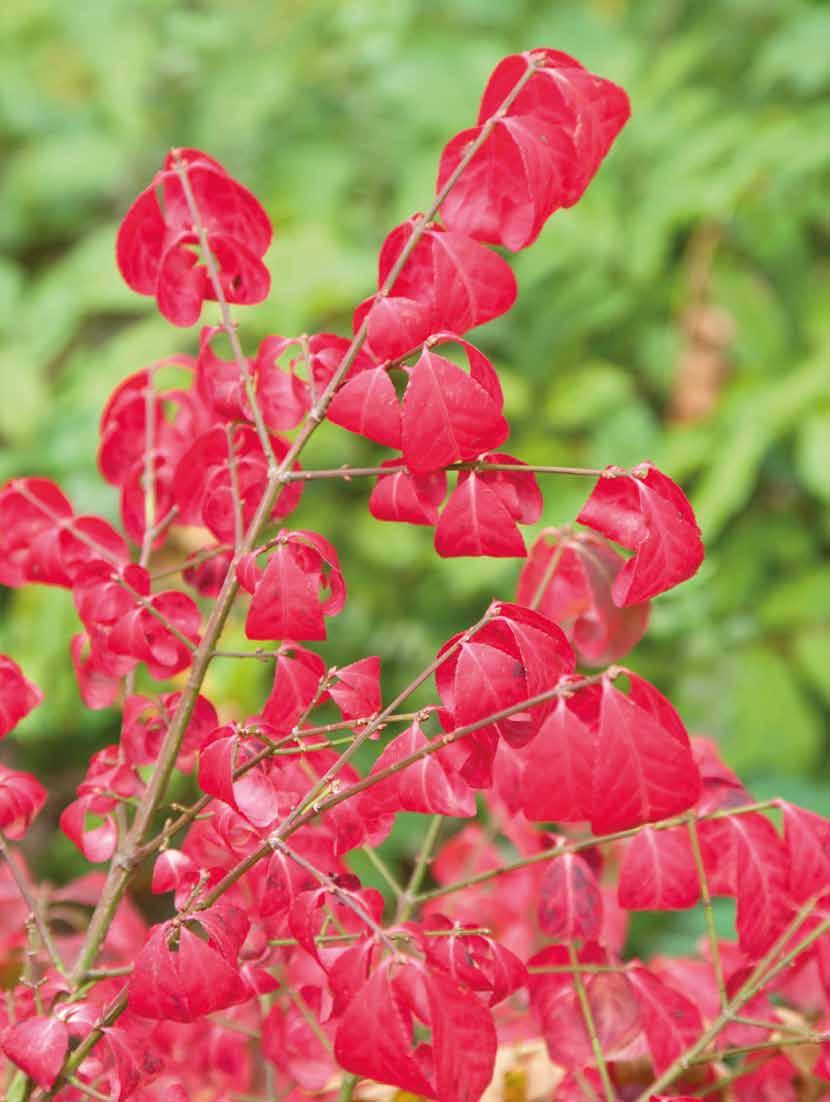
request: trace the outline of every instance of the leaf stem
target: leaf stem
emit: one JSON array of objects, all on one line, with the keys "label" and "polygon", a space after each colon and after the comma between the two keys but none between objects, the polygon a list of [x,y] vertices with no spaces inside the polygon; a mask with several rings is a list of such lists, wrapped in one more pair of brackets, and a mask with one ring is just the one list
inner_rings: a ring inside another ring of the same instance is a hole
[{"label": "leaf stem", "polygon": [[580,963],[577,952],[572,942],[569,942],[567,948],[572,971],[572,982],[577,994],[585,1026],[588,1033],[592,1050],[604,1091],[607,1102],[615,1102],[615,1092],[610,1078],[603,1051],[597,1032],[584,981],[579,968]]},{"label": "leaf stem", "polygon": [[707,876],[705,870],[695,816],[691,812],[687,819],[687,827],[694,861],[700,886],[701,898],[705,919],[712,963],[720,997],[721,1008],[724,1009],[728,1003],[728,999],[712,905]]}]

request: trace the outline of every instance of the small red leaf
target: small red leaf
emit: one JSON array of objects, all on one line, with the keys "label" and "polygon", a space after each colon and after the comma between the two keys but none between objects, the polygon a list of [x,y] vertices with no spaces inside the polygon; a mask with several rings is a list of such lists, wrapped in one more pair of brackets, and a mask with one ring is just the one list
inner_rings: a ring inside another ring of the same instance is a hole
[{"label": "small red leaf", "polygon": [[600,936],[603,920],[602,896],[599,885],[591,869],[585,860],[577,854],[567,853],[551,861],[544,873],[540,886],[539,922],[542,929],[555,941],[595,940]]},{"label": "small red leaf", "polygon": [[0,738],[4,737],[27,715],[43,701],[43,694],[40,689],[26,678],[18,665],[8,656],[0,655]]},{"label": "small red leaf", "polygon": [[401,409],[394,386],[385,367],[381,366],[367,369],[351,377],[336,394],[329,407],[328,417],[332,422],[378,443],[396,449],[401,448]]},{"label": "small red leaf", "polygon": [[[381,521],[397,521],[421,525],[435,525],[439,518],[438,508],[446,496],[446,475],[442,470],[415,476],[408,471],[400,470],[392,474],[381,476],[372,491],[369,501],[369,509],[372,516]],[[384,461],[383,466],[399,466],[399,460]]]},{"label": "small red leaf", "polygon": [[2,1046],[6,1056],[45,1090],[51,1089],[62,1067],[68,1047],[69,1035],[66,1024],[57,1018],[32,1017],[19,1022],[11,1027],[5,1035]]},{"label": "small red leaf", "polygon": [[435,534],[435,549],[443,557],[475,556],[506,557],[525,557],[526,550],[523,538],[513,518],[497,493],[477,473],[464,471],[459,476],[458,484],[442,512]]},{"label": "small red leaf", "polygon": [[621,609],[612,601],[612,585],[627,561],[603,539],[587,532],[571,536],[549,529],[535,542],[520,575],[517,592],[517,602],[535,607],[562,627],[581,660],[588,665],[601,666],[618,661],[639,642],[648,624],[650,605],[645,602]]},{"label": "small red leaf", "polygon": [[592,830],[597,834],[605,834],[655,821],[681,812],[694,805],[700,795],[700,778],[682,722],[667,700],[647,682],[627,671],[631,688],[627,697],[606,676],[600,684],[579,690],[570,705],[596,732],[596,754],[593,784]]},{"label": "small red leaf", "polygon": [[604,472],[576,520],[635,552],[616,577],[612,587],[613,600],[621,608],[644,601],[687,580],[696,572],[703,560],[704,550],[693,511],[681,489],[670,479],[647,462],[630,473],[611,467]]}]

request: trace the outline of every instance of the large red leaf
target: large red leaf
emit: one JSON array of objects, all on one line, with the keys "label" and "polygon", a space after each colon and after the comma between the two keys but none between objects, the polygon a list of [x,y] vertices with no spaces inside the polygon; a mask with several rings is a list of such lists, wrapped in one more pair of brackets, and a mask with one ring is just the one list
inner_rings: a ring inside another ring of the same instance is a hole
[{"label": "large red leaf", "polygon": [[247,932],[248,921],[242,912],[226,904],[217,904],[211,910],[200,913],[198,920],[208,934],[207,942],[182,924],[176,928],[169,922],[153,928],[146,943],[137,956],[128,986],[129,1009],[143,1017],[179,1022],[191,1022],[202,1016],[244,1001],[250,993],[240,974],[236,958],[242,936]]},{"label": "large red leaf", "polygon": [[695,804],[700,793],[700,777],[682,721],[666,699],[647,682],[627,671],[631,689],[626,697],[607,676],[600,684],[579,690],[570,705],[596,732],[596,753],[593,783],[592,829],[597,834],[605,834],[655,821],[682,812]]},{"label": "large red leaf", "polygon": [[620,905],[628,910],[668,910],[685,909],[695,906],[700,896],[700,883],[688,833],[685,828],[679,827],[666,830],[643,829],[627,842],[620,872],[618,895]]},{"label": "large red leaf", "polygon": [[378,1082],[391,1084],[416,1095],[434,1096],[433,1087],[412,1050],[413,1013],[407,995],[404,972],[416,970],[414,964],[397,965],[387,960],[376,970],[346,1009],[340,1021],[335,1039],[334,1050],[337,1061],[345,1070]]},{"label": "large red leaf", "polygon": [[613,601],[620,607],[636,604],[675,586],[691,577],[703,561],[704,549],[693,511],[681,489],[669,478],[647,462],[629,473],[610,466],[600,478],[576,520],[635,552],[615,578],[612,588]]},{"label": "large red leaf", "polygon": [[593,778],[595,755],[595,734],[569,706],[568,699],[558,698],[544,721],[537,735],[522,752],[523,767],[520,791],[525,814],[531,821],[576,822],[591,819],[593,803]]},{"label": "large red leaf", "polygon": [[[483,242],[505,246],[514,251],[527,247],[535,240],[548,217],[566,203],[571,193],[575,152],[573,140],[563,127],[551,125],[534,116],[510,115],[499,120],[442,205],[442,219],[448,227]],[[437,186],[439,191],[457,167],[472,141],[480,137],[482,125],[461,132],[448,143],[441,157]]]},{"label": "large red leaf", "polygon": [[639,1001],[641,1016],[655,1071],[659,1076],[698,1039],[703,1030],[703,1022],[700,1011],[690,999],[662,981],[648,969],[640,966],[628,970],[627,975]]},{"label": "large red leaf", "polygon": [[[427,755],[399,772],[369,787],[361,798],[361,810],[370,815],[402,810],[427,814],[439,814],[456,817],[470,817],[476,814],[475,798],[470,788],[454,768],[446,754],[440,752]],[[370,777],[429,744],[418,723],[414,723],[387,745],[373,766]]]},{"label": "large red leaf", "polygon": [[[503,259],[467,236],[432,225],[426,230],[387,296],[370,298],[357,309],[355,327],[368,317],[370,349],[377,359],[391,359],[410,351],[432,334],[447,330],[459,335],[508,311],[516,298],[516,283],[511,270]],[[386,239],[380,252],[378,284],[382,285],[414,230],[417,215],[392,231]]]},{"label": "large red leaf", "polygon": [[246,621],[245,631],[248,639],[319,640],[327,638],[324,616],[336,615],[342,609],[345,598],[345,586],[336,551],[330,543],[315,533],[304,531],[282,533],[262,573],[253,555],[244,556],[237,567],[240,584],[254,595]]},{"label": "large red leaf", "polygon": [[460,474],[457,486],[443,510],[435,534],[435,549],[443,557],[474,556],[505,557],[524,557],[526,550],[523,538],[512,516],[495,491],[477,473],[464,471]]},{"label": "large red leaf", "polygon": [[531,59],[541,65],[512,102],[507,112],[508,118],[527,117],[561,130],[573,143],[572,163],[560,184],[565,190],[560,204],[568,206],[578,201],[630,114],[628,96],[619,86],[588,71],[574,58],[560,51],[541,48],[503,59],[490,77],[482,99],[478,120],[479,125],[496,112],[524,74]]},{"label": "large red leaf", "polygon": [[486,358],[467,342],[462,342],[470,367],[469,376],[461,367],[426,347],[413,368],[403,402],[403,457],[410,470],[416,473],[440,469],[453,463],[472,459],[499,446],[507,437],[509,428],[502,414],[503,400],[495,373]]}]

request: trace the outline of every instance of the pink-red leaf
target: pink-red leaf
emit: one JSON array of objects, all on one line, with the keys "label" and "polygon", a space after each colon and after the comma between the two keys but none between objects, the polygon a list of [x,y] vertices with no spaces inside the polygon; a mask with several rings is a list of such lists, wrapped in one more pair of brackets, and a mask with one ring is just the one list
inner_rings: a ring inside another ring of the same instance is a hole
[{"label": "pink-red leaf", "polygon": [[703,1030],[703,1021],[698,1007],[687,997],[665,983],[645,967],[635,967],[627,972],[628,978],[638,997],[643,1024],[655,1071],[659,1076],[696,1042]]},{"label": "pink-red leaf", "polygon": [[628,910],[669,910],[684,909],[695,906],[700,896],[700,884],[688,833],[685,828],[678,827],[659,831],[646,828],[637,833],[626,845],[619,878],[618,897],[620,905]]},{"label": "pink-red leaf", "polygon": [[567,853],[551,861],[546,870],[540,884],[539,925],[554,941],[595,940],[599,938],[603,921],[603,908],[601,891],[593,872],[585,860],[577,854]]},{"label": "pink-red leaf", "polygon": [[576,520],[635,552],[614,580],[611,594],[616,605],[624,607],[644,601],[687,580],[697,571],[703,559],[704,549],[693,511],[681,489],[669,478],[647,462],[629,473],[610,466],[603,474]]},{"label": "pink-red leaf", "polygon": [[66,1024],[56,1017],[31,1017],[12,1026],[5,1035],[2,1046],[6,1056],[46,1091],[51,1088],[61,1070],[68,1046],[69,1034]]},{"label": "pink-red leaf", "polygon": [[26,678],[18,665],[8,656],[0,655],[0,738],[4,737],[27,715],[43,701],[43,694],[40,689]]},{"label": "pink-red leaf", "polygon": [[[397,521],[421,525],[435,525],[439,518],[438,509],[447,494],[446,475],[442,470],[416,475],[404,470],[399,470],[394,473],[379,477],[368,502],[371,515],[382,521]],[[382,466],[399,467],[399,460],[385,460]]]},{"label": "pink-red leaf", "polygon": [[602,666],[619,660],[638,643],[647,628],[650,606],[646,601],[620,609],[612,600],[612,587],[626,560],[603,539],[588,532],[572,536],[551,530],[542,534],[533,546],[519,578],[516,601],[535,607],[562,627],[582,662],[589,665]]}]

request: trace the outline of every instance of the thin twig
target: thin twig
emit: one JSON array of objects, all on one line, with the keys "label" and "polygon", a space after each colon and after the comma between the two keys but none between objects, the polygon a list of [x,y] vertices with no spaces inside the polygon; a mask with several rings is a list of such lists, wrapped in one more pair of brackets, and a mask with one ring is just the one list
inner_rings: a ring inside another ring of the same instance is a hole
[{"label": "thin twig", "polygon": [[61,974],[65,974],[66,968],[59,951],[53,939],[46,920],[37,901],[30,890],[29,886],[10,849],[4,836],[0,832],[0,855],[5,861],[9,868],[11,875],[36,927],[39,936],[44,949],[48,955],[52,964]]}]

